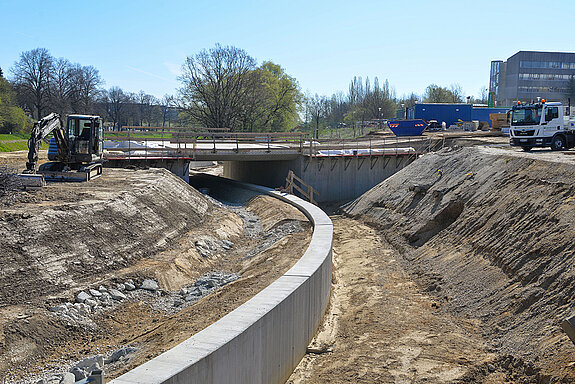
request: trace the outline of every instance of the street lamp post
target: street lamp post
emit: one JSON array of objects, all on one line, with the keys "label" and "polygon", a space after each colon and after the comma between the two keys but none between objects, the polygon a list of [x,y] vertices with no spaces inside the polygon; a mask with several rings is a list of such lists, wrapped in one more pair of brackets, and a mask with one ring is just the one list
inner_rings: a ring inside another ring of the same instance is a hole
[{"label": "street lamp post", "polygon": [[378,107],[378,113],[379,131],[383,130],[382,129],[381,112],[381,107]]}]

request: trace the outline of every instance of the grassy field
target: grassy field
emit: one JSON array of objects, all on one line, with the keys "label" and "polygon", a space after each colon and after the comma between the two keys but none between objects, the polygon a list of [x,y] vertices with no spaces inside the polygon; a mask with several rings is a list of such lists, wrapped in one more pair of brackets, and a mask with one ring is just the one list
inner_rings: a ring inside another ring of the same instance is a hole
[{"label": "grassy field", "polygon": [[[28,150],[28,145],[27,143],[30,136],[29,134],[0,134],[0,152],[8,152],[24,150]],[[48,144],[41,142],[41,149],[48,149]]]}]

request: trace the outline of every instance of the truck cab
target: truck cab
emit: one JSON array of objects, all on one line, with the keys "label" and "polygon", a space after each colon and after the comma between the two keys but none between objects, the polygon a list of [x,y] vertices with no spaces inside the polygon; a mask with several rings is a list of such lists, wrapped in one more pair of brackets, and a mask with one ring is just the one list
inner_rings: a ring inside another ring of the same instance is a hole
[{"label": "truck cab", "polygon": [[521,104],[520,102],[512,108],[512,114],[510,132],[510,145],[522,147],[523,150],[528,151],[535,147],[549,147],[553,150],[561,150],[571,148],[575,146],[575,120],[570,120],[568,114],[565,113],[565,109],[561,102],[551,102],[547,103],[543,100],[534,104]]}]

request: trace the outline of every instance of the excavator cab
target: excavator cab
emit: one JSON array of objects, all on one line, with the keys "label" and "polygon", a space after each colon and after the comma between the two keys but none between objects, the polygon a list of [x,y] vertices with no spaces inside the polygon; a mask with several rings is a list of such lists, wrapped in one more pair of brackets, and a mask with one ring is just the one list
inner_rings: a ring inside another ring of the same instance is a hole
[{"label": "excavator cab", "polygon": [[69,145],[71,163],[87,163],[102,160],[102,136],[103,132],[102,125],[102,121],[99,116],[77,115],[69,115],[67,119],[67,124],[66,133]]}]

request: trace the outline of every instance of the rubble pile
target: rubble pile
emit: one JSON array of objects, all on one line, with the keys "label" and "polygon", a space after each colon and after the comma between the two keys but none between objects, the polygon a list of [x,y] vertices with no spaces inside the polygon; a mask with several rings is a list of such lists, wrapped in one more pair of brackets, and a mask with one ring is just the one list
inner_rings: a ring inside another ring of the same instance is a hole
[{"label": "rubble pile", "polygon": [[49,311],[70,326],[87,327],[91,329],[97,328],[93,316],[100,311],[111,309],[127,299],[148,302],[153,309],[171,313],[177,312],[224,286],[240,278],[239,273],[209,272],[200,277],[193,283],[183,287],[178,291],[167,291],[161,290],[156,280],[150,279],[145,279],[139,284],[130,279],[122,283],[117,283],[114,289],[101,285],[96,289],[92,288],[81,291],[75,296],[75,302],[67,302],[51,307]]},{"label": "rubble pile", "polygon": [[35,384],[73,384],[79,382],[87,382],[92,381],[91,375],[100,375],[106,366],[112,365],[123,364],[127,363],[139,349],[131,346],[127,346],[116,350],[108,355],[100,354],[89,357],[74,363],[65,368],[67,372],[55,374],[51,373],[44,377],[37,380]]},{"label": "rubble pile", "polygon": [[240,278],[240,275],[235,273],[228,274],[223,272],[211,272],[203,275],[196,280],[194,284],[183,288],[179,291],[179,296],[174,299],[174,307],[180,307],[186,303],[193,304],[203,297],[208,295],[218,289]]},{"label": "rubble pile", "polygon": [[143,290],[153,292],[159,291],[158,283],[154,280],[149,279],[143,280],[141,284],[137,285],[131,278],[123,283],[118,283],[115,288],[108,288],[102,285],[96,289],[92,288],[79,292],[76,296],[74,303],[68,302],[60,304],[48,310],[70,325],[81,326],[86,326],[90,328],[97,328],[91,317],[94,314],[99,310],[113,307],[116,304],[128,298],[129,293],[138,290]]}]

